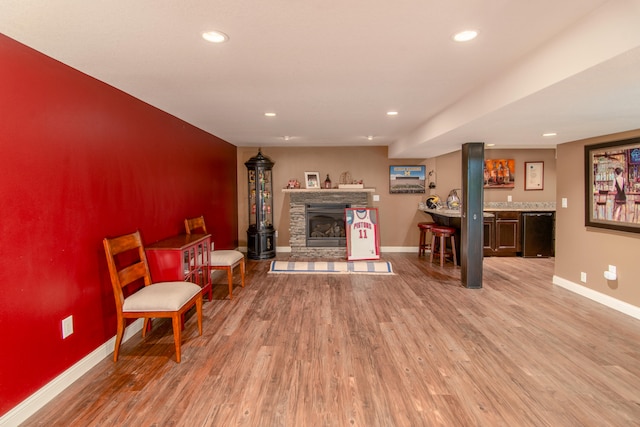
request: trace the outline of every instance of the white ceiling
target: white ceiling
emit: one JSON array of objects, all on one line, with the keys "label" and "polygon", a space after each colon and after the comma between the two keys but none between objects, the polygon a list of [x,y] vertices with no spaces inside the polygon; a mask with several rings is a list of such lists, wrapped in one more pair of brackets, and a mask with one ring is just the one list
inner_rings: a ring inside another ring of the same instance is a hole
[{"label": "white ceiling", "polygon": [[[551,147],[563,142],[640,127],[640,0],[346,0],[195,0],[184,2],[167,0],[107,1],[65,0],[1,0],[0,5],[0,32],[10,37],[182,119],[237,146],[330,146],[387,145],[391,158],[427,158],[460,149],[463,142],[495,143],[497,148]],[[480,31],[478,39],[462,45],[451,40],[451,34],[470,27]],[[229,42],[217,46],[201,39],[202,31],[221,30],[230,36]],[[542,138],[542,132],[558,132],[555,138]],[[277,112],[276,118],[264,117],[266,111]],[[386,116],[388,110],[398,110],[399,116]]]}]

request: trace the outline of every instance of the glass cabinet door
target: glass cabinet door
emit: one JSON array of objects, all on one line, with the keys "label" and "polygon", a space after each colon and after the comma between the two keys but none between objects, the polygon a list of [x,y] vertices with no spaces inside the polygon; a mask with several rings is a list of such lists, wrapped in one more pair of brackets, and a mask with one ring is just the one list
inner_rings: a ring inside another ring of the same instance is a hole
[{"label": "glass cabinet door", "polygon": [[272,200],[272,193],[271,170],[264,170],[261,174],[260,180],[261,210],[261,223],[259,228],[263,229],[272,225],[273,223]]},{"label": "glass cabinet door", "polygon": [[257,192],[256,173],[255,169],[249,169],[248,174],[249,206],[249,226],[256,227],[257,220],[258,202]]}]

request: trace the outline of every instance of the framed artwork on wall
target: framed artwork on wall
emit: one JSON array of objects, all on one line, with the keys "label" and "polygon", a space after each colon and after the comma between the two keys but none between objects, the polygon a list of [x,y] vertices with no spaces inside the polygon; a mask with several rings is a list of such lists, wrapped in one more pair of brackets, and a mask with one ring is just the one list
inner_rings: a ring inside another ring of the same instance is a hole
[{"label": "framed artwork on wall", "polygon": [[629,139],[585,146],[585,226],[640,233],[640,138]]},{"label": "framed artwork on wall", "polygon": [[525,162],[525,175],[524,190],[544,190],[544,162],[540,161],[538,162]]},{"label": "framed artwork on wall", "polygon": [[515,159],[486,159],[484,166],[484,188],[515,188]]},{"label": "framed artwork on wall", "polygon": [[391,194],[404,193],[413,193],[411,194],[425,193],[426,183],[426,166],[422,165],[417,165],[413,166],[390,166],[389,179],[389,190]]},{"label": "framed artwork on wall", "polygon": [[319,172],[305,172],[305,180],[306,188],[309,189],[320,189],[320,181]]}]

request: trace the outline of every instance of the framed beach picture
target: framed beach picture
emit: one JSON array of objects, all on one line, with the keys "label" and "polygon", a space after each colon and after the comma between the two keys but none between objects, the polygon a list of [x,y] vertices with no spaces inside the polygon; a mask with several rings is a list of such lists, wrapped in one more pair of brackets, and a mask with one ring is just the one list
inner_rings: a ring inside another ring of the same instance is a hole
[{"label": "framed beach picture", "polygon": [[631,232],[640,233],[640,177],[640,138],[630,139],[584,146],[585,176],[585,226]]}]

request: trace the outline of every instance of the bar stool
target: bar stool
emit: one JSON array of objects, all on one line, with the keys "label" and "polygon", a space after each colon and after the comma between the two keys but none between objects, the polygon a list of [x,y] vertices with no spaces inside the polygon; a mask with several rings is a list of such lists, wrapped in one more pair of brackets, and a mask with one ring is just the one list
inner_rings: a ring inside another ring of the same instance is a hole
[{"label": "bar stool", "polygon": [[[435,225],[431,227],[432,236],[430,262],[433,262],[434,253],[439,252],[438,255],[440,258],[440,266],[444,267],[444,260],[446,256],[452,256],[454,265],[457,265],[457,258],[455,246],[455,229],[451,227]],[[446,249],[446,238],[450,236],[451,244],[451,250],[449,253]],[[438,251],[436,251],[436,246],[438,246]]]},{"label": "bar stool", "polygon": [[419,250],[419,256],[426,255],[427,250],[431,251],[432,247],[430,241],[428,243],[426,238],[426,234],[431,231],[431,228],[436,224],[433,222],[421,222],[417,224],[420,231]]},{"label": "bar stool", "polygon": [[637,223],[639,222],[640,208],[640,200],[635,200],[634,203],[634,222]]}]

